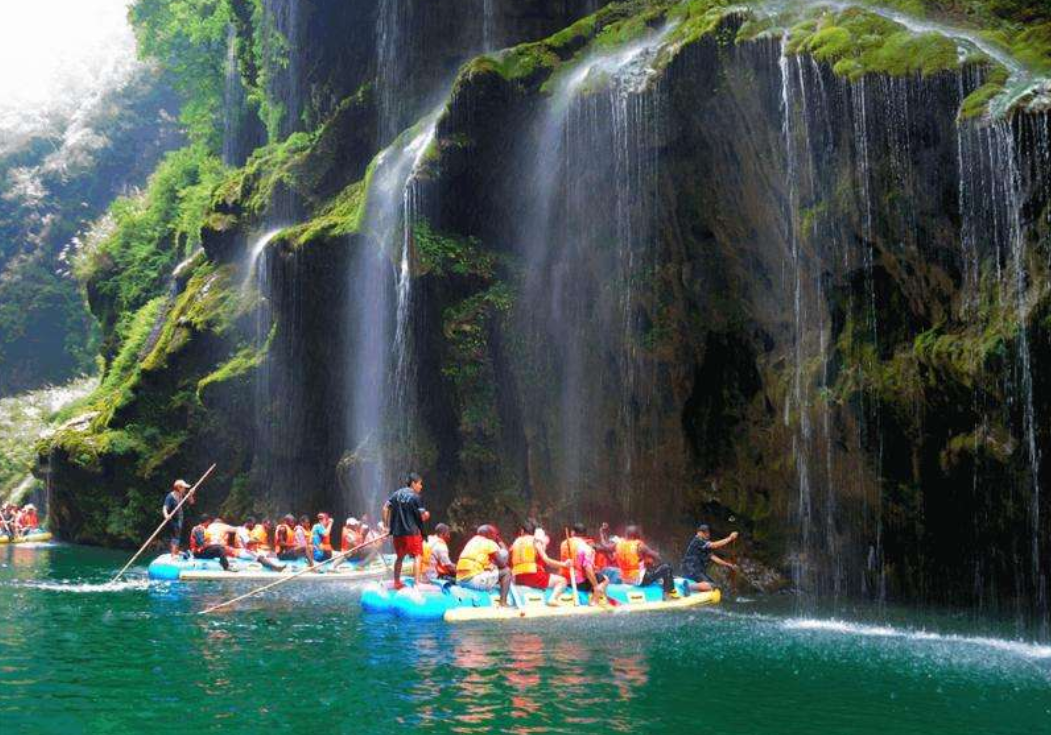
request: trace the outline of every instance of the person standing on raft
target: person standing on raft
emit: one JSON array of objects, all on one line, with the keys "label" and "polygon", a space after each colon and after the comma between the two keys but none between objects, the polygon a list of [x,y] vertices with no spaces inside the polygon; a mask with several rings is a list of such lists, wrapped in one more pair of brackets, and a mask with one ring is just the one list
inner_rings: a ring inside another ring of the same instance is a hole
[{"label": "person standing on raft", "polygon": [[662,563],[660,555],[651,549],[642,541],[639,526],[632,524],[625,527],[625,538],[618,540],[615,545],[614,558],[624,584],[647,586],[659,581],[662,587],[662,596],[665,601],[674,593],[674,576],[670,565]]},{"label": "person standing on raft", "polygon": [[510,551],[512,571],[515,584],[541,590],[552,590],[546,604],[550,606],[560,606],[560,597],[566,587],[566,580],[559,574],[550,574],[549,570],[559,570],[568,568],[570,561],[557,561],[549,557],[546,552],[549,539],[542,529],[536,527],[533,521],[525,520],[519,530],[519,535],[513,543]]},{"label": "person standing on raft", "polygon": [[423,507],[420,497],[423,487],[423,478],[411,471],[407,476],[405,486],[393,493],[383,506],[383,523],[390,531],[393,541],[395,560],[393,567],[393,589],[400,589],[404,586],[400,579],[404,558],[411,555],[414,559],[414,578],[416,585],[421,582],[423,570],[421,559],[423,552],[423,525],[429,518],[429,512]]},{"label": "person standing on raft", "polygon": [[686,578],[689,590],[700,592],[710,591],[716,587],[715,581],[707,573],[707,568],[711,562],[729,569],[737,569],[736,565],[724,560],[711,552],[728,545],[738,538],[738,534],[735,530],[729,536],[717,541],[710,541],[710,527],[706,524],[700,524],[684,555],[682,563],[682,576]]},{"label": "person standing on raft", "polygon": [[[184,515],[181,505],[184,493],[191,487],[185,480],[179,479],[174,482],[171,490],[167,495],[162,506],[162,515],[168,523],[170,551],[171,558],[179,555]],[[196,501],[192,496],[188,501],[192,505]]]}]

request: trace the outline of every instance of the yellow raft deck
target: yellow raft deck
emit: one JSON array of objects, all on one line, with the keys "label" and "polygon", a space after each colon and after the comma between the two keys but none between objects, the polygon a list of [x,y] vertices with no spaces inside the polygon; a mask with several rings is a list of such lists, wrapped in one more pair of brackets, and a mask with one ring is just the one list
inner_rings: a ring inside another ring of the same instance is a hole
[{"label": "yellow raft deck", "polygon": [[521,608],[513,607],[462,607],[451,609],[445,612],[444,619],[448,622],[497,621],[538,618],[598,615],[616,615],[632,613],[679,610],[693,607],[716,604],[721,601],[721,592],[717,589],[709,592],[698,592],[686,597],[680,597],[664,602],[633,602],[610,607],[601,605],[577,606],[568,603],[554,608],[538,601],[528,600]]},{"label": "yellow raft deck", "polygon": [[35,532],[13,539],[5,534],[0,535],[0,545],[13,544],[45,543],[51,541],[53,537],[51,533],[46,531]]}]

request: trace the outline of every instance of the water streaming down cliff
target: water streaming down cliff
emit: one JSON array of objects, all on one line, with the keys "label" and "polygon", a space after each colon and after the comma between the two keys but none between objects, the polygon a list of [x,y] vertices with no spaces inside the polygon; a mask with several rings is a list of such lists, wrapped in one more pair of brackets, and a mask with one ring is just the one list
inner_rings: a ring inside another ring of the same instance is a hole
[{"label": "water streaming down cliff", "polygon": [[263,0],[262,49],[266,92],[270,107],[267,124],[272,139],[280,139],[301,128],[304,99],[302,59],[303,43],[303,4],[293,0]]},{"label": "water streaming down cliff", "polygon": [[[646,331],[656,314],[645,312],[640,302],[652,293],[654,281],[657,154],[662,123],[662,98],[653,65],[670,26],[626,48],[585,57],[558,85],[527,152],[529,206],[516,228],[526,266],[519,317],[531,343],[542,351],[525,355],[529,389],[539,391],[529,402],[535,425],[543,427],[546,456],[531,484],[549,489],[548,501],[577,509],[614,504],[630,512],[633,497],[644,497],[649,486],[646,462],[653,461],[650,427],[653,412],[651,363],[645,353]],[[599,416],[612,405],[617,425],[604,425]],[[553,386],[558,399],[553,405],[541,396]],[[608,208],[609,216],[596,217],[601,208]],[[598,484],[611,477],[609,487]]]},{"label": "water streaming down cliff", "polygon": [[434,136],[439,109],[407,131],[377,157],[370,183],[363,236],[359,239],[348,278],[349,410],[347,449],[341,468],[356,506],[372,509],[414,460],[413,428],[416,386],[411,326],[414,255],[413,228],[416,218],[418,191],[416,177],[422,160]]},{"label": "water streaming down cliff", "polygon": [[253,125],[256,114],[249,107],[246,93],[238,64],[236,49],[237,41],[235,31],[232,25],[228,31],[224,86],[222,155],[224,165],[235,167],[243,165],[252,151],[263,142],[254,134]]}]

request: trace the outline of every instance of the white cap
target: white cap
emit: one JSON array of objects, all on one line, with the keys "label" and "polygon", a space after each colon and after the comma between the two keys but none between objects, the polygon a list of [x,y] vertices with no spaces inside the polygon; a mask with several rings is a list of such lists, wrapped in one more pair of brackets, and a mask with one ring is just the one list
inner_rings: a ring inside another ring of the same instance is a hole
[{"label": "white cap", "polygon": [[360,523],[357,519],[353,517],[346,518],[345,525],[348,526],[353,526],[360,525]]}]

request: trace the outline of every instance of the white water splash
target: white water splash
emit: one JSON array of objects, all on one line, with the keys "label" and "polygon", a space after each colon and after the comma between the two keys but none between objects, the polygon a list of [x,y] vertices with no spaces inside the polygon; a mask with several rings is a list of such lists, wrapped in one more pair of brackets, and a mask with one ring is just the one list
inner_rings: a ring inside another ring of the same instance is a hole
[{"label": "white water splash", "polygon": [[936,642],[990,648],[1026,658],[1042,660],[1051,659],[1051,646],[989,637],[945,634],[920,630],[901,629],[891,626],[856,623],[834,619],[791,618],[782,622],[781,626],[784,630],[795,631],[809,631],[866,637],[892,638],[920,642]]},{"label": "white water splash", "polygon": [[132,591],[144,591],[149,589],[149,581],[145,579],[137,579],[115,582],[110,581],[101,583],[80,582],[75,580],[61,580],[46,582],[28,582],[20,585],[29,588],[57,592],[80,594],[109,593]]}]

